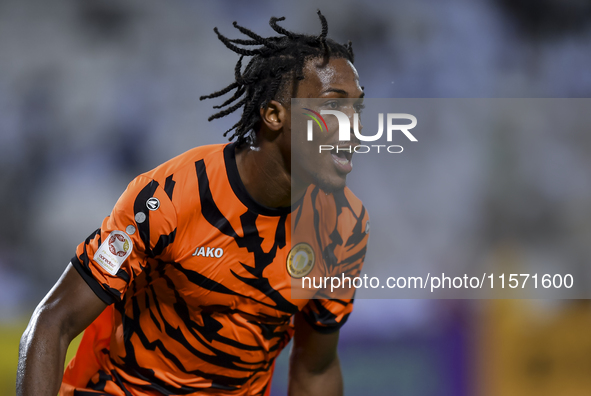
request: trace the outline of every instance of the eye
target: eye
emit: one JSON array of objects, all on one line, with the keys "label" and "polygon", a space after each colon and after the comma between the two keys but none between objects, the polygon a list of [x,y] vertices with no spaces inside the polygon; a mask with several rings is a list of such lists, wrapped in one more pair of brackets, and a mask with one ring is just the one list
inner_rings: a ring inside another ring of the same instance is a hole
[{"label": "eye", "polygon": [[338,109],[340,106],[338,101],[330,101],[325,103],[325,107],[326,107],[333,110]]},{"label": "eye", "polygon": [[361,113],[365,108],[365,106],[361,101],[360,103],[356,103],[354,106],[357,113]]}]

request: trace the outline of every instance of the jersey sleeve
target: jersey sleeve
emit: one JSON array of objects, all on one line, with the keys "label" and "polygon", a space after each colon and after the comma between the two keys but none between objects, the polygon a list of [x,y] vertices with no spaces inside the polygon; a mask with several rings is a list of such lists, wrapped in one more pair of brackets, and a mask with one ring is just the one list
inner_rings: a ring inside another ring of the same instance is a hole
[{"label": "jersey sleeve", "polygon": [[117,202],[110,215],[104,219],[100,228],[95,231],[83,242],[79,244],[71,263],[101,300],[108,304],[120,301],[131,283],[144,269],[149,259],[161,257],[169,253],[170,247],[175,238],[177,223],[176,211],[172,202],[158,182],[145,176],[138,176],[128,186]]},{"label": "jersey sleeve", "polygon": [[302,313],[307,322],[317,331],[323,333],[331,333],[337,331],[344,325],[353,309],[355,290],[354,284],[360,285],[360,281],[354,282],[355,278],[360,276],[366,252],[369,235],[369,216],[363,206],[361,212],[352,229],[348,232],[348,236],[335,251],[337,259],[337,265],[329,267],[327,276],[339,278],[340,287],[332,291],[328,285],[323,291],[323,296],[311,300],[302,308]]}]

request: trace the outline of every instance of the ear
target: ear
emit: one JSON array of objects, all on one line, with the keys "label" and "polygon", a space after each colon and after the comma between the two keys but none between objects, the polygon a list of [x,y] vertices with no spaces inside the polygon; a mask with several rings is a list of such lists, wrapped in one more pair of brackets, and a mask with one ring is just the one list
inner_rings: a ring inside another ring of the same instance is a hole
[{"label": "ear", "polygon": [[283,127],[287,119],[287,110],[282,104],[275,100],[271,100],[265,108],[261,108],[260,112],[261,118],[262,123],[270,130],[276,132],[280,131]]}]

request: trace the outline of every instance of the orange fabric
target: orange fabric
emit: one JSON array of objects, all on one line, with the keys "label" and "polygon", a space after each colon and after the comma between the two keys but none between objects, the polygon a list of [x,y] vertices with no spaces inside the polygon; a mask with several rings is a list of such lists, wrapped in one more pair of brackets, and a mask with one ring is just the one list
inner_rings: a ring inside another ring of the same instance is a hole
[{"label": "orange fabric", "polygon": [[64,374],[63,382],[73,387],[85,387],[88,381],[83,379],[89,378],[98,372],[102,365],[97,358],[100,354],[100,350],[108,349],[111,336],[111,321],[113,313],[113,305],[106,308],[84,332],[83,336],[78,348],[76,356],[70,361]]},{"label": "orange fabric", "polygon": [[[365,255],[367,215],[360,201],[348,190],[336,197],[322,193],[313,185],[293,214],[289,208],[265,208],[253,201],[240,182],[235,161],[233,144],[197,147],[132,181],[100,228],[77,247],[72,263],[96,294],[111,306],[87,328],[77,354],[66,370],[61,390],[61,396],[90,394],[133,395],[202,395],[268,395],[275,359],[293,335],[292,315],[300,310],[311,325],[321,331],[334,331],[344,323],[352,309],[352,299],[336,300],[291,299],[292,279],[285,265],[293,240],[305,240],[314,250],[316,260],[311,274],[359,273]],[[327,218],[314,226],[314,212]],[[300,210],[298,226],[292,225],[292,215]]]}]

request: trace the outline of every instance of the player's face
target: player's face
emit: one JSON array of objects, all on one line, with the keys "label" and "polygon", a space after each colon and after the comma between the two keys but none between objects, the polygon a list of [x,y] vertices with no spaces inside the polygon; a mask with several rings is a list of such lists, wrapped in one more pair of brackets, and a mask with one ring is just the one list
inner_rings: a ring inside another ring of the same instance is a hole
[{"label": "player's face", "polygon": [[[313,141],[307,141],[307,122],[310,118],[304,115],[305,111],[298,106],[294,106],[291,110],[292,119],[288,121],[286,126],[290,129],[288,135],[291,140],[291,165],[292,187],[305,186],[311,184],[316,184],[327,192],[339,190],[345,187],[347,174],[352,171],[352,153],[340,150],[337,154],[336,147],[347,148],[351,147],[351,152],[358,143],[351,129],[349,141],[339,141],[339,130],[337,117],[330,115],[324,115],[328,131],[322,130],[315,125],[313,132],[314,136]],[[346,114],[349,118],[351,127],[353,124],[355,111],[363,96],[363,92],[359,84],[359,78],[356,70],[349,60],[340,58],[330,60],[327,65],[321,67],[321,60],[315,59],[308,61],[304,69],[304,79],[298,84],[297,98],[318,98],[314,103],[312,110],[318,113],[322,110],[337,110]],[[320,145],[331,146],[336,148],[332,150],[319,150]]]}]

